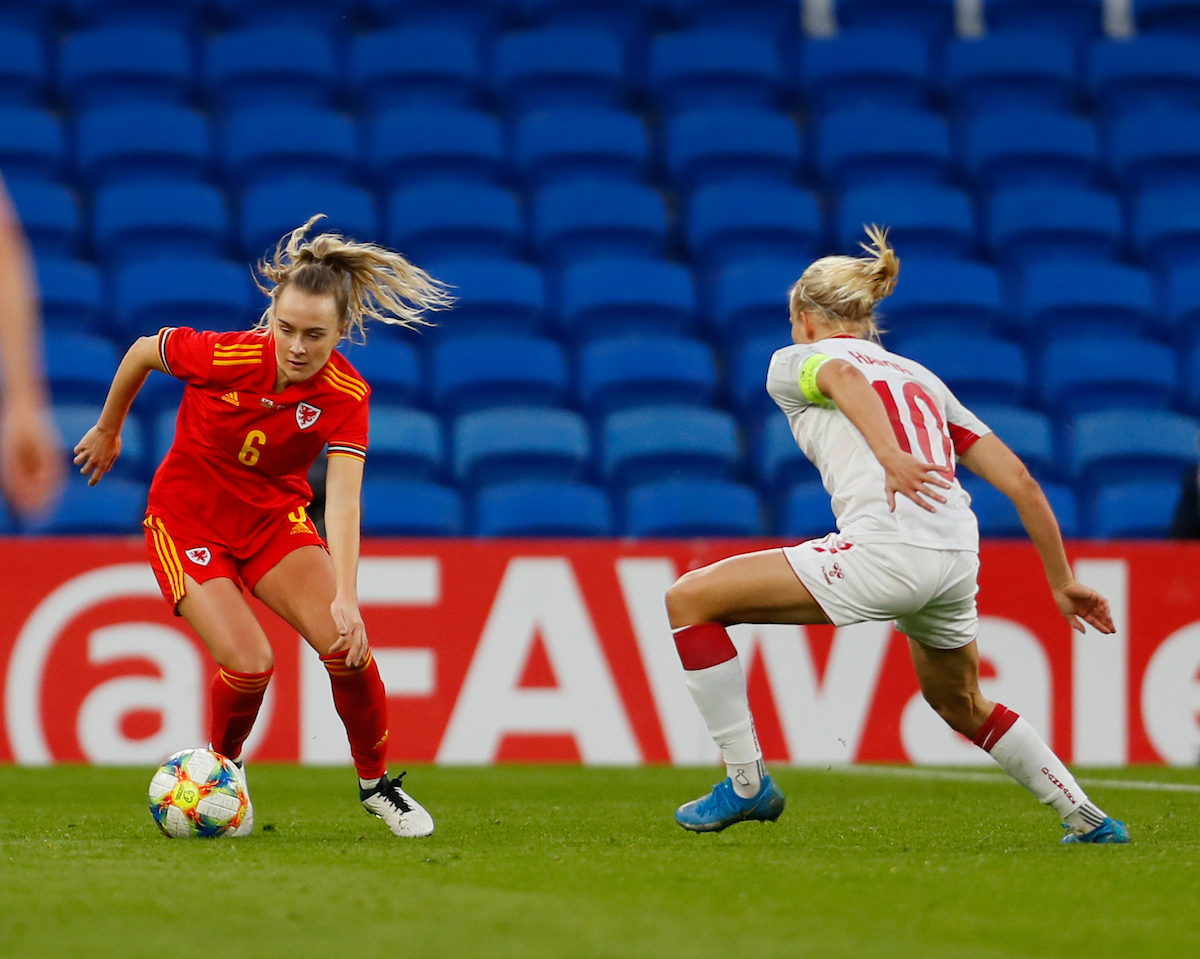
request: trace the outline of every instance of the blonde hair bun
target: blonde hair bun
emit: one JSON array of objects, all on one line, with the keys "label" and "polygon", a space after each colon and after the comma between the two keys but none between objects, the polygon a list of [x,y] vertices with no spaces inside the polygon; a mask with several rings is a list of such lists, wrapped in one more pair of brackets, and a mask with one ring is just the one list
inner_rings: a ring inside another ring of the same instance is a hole
[{"label": "blonde hair bun", "polygon": [[877,337],[879,333],[875,306],[894,291],[900,270],[900,261],[887,239],[887,228],[872,224],[864,228],[869,242],[859,243],[868,256],[854,257],[840,255],[823,257],[810,265],[789,292],[789,304],[793,317],[805,312],[820,314],[833,325],[861,335]]}]

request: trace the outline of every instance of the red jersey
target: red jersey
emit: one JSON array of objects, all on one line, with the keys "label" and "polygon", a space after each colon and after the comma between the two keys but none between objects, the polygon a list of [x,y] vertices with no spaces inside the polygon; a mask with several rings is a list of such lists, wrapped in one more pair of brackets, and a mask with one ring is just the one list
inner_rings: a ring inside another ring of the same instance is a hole
[{"label": "red jersey", "polygon": [[149,491],[148,512],[163,515],[187,514],[225,535],[229,543],[243,541],[259,523],[309,504],[313,495],[305,475],[327,443],[329,456],[344,455],[365,459],[368,440],[369,387],[341,354],[335,351],[323,368],[310,379],[275,392],[276,367],[274,338],[266,329],[220,333],[168,327],[158,332],[159,353],[166,371],[187,383],[177,418],[174,443],[155,475]]}]

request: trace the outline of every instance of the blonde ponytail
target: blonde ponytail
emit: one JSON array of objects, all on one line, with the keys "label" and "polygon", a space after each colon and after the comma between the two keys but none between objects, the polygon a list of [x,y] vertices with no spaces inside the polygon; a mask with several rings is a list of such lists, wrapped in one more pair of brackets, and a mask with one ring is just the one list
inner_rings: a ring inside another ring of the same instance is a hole
[{"label": "blonde ponytail", "polygon": [[455,302],[444,284],[433,278],[399,254],[374,244],[348,241],[338,234],[322,233],[306,241],[304,236],[325,214],[317,214],[280,241],[271,257],[258,262],[257,271],[271,285],[265,285],[255,277],[256,285],[272,299],[257,325],[260,329],[267,325],[274,305],[283,290],[292,286],[308,294],[333,294],[344,325],[343,337],[365,339],[365,325],[369,320],[411,328],[434,325],[422,316],[425,311],[447,309]]},{"label": "blonde ponytail", "polygon": [[836,329],[877,340],[880,331],[874,310],[877,303],[891,294],[895,288],[901,263],[887,239],[887,230],[873,224],[864,228],[870,243],[860,243],[868,257],[826,256],[812,263],[789,291],[789,305],[793,318],[804,312],[818,314]]}]

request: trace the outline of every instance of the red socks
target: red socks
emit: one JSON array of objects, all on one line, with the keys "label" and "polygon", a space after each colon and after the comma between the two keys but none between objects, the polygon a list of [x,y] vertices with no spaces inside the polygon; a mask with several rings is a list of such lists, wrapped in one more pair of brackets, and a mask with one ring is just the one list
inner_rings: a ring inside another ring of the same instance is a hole
[{"label": "red socks", "polygon": [[388,737],[386,692],[373,657],[369,652],[366,664],[358,668],[347,666],[344,651],[321,656],[321,660],[330,676],[335,707],[345,726],[355,767],[360,778],[364,780],[378,779],[386,773],[386,746]]},{"label": "red socks", "polygon": [[259,673],[243,673],[220,668],[211,685],[211,707],[210,742],[215,751],[234,760],[240,756],[243,743],[253,727],[274,669]]},{"label": "red socks", "polygon": [[722,623],[708,622],[678,628],[673,634],[678,654],[684,669],[690,671],[705,669],[733,659],[738,654]]}]

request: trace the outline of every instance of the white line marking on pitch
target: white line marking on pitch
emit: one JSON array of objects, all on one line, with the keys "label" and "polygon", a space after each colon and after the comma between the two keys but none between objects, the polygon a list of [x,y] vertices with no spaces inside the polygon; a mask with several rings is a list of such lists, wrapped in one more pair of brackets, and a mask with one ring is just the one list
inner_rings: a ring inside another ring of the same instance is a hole
[{"label": "white line marking on pitch", "polygon": [[[962,771],[909,767],[894,767],[862,765],[837,768],[828,771],[838,773],[967,782],[983,782],[1000,783],[1013,781],[1003,773]],[[1189,793],[1200,793],[1200,784],[1092,778],[1083,776],[1078,780],[1083,786],[1123,790],[1142,790]]]}]

